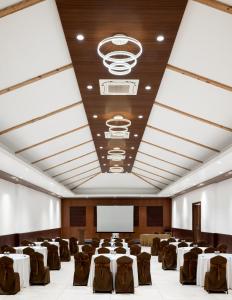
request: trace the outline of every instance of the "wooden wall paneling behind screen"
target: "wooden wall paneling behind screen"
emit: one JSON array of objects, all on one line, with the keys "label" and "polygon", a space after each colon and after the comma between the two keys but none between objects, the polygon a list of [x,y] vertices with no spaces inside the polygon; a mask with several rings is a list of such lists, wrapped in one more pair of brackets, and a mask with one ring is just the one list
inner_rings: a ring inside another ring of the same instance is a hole
[{"label": "wooden wall paneling behind screen", "polygon": [[[156,95],[177,33],[187,0],[109,0],[98,0],[94,1],[88,0],[56,0],[61,20],[79,85],[83,102],[103,173],[108,171],[112,163],[104,158],[108,150],[118,147],[127,151],[126,161],[117,163],[124,168],[126,172],[130,172]],[[102,60],[97,53],[97,46],[100,41],[118,33],[122,33],[137,39],[142,43],[143,53],[130,74],[125,76],[112,76],[103,65]],[[99,89],[99,79],[139,79],[139,87],[137,96],[101,96]],[[104,138],[104,132],[108,130],[104,122],[115,115],[122,115],[132,121],[130,129],[131,135],[129,140],[108,140]],[[157,42],[156,37],[162,33],[165,37],[165,41],[161,43]],[[75,38],[78,33],[84,34],[85,38],[81,43]],[[151,85],[152,89],[148,91],[144,90],[146,85]],[[93,90],[86,90],[89,84],[93,85]],[[98,115],[98,119],[93,119],[94,114]],[[142,114],[145,118],[137,119]],[[136,132],[139,137],[133,137]],[[97,133],[102,134],[98,138]]]},{"label": "wooden wall paneling behind screen", "polygon": [[[140,234],[147,233],[161,232],[165,230],[171,228],[171,198],[166,198],[144,199],[143,198],[131,199],[127,198],[123,199],[99,199],[83,199],[62,199],[62,226],[61,233],[63,238],[73,236],[79,237],[80,228],[84,230],[84,237],[88,239],[96,235],[96,205],[134,205],[135,208],[134,213],[134,233],[130,236],[137,239]],[[86,208],[86,222],[85,226],[70,226],[70,208],[75,208],[76,207],[77,209],[81,207],[83,213],[84,212],[83,207]],[[147,207],[153,211],[153,216],[156,216],[154,221],[153,226],[147,226]],[[109,234],[100,233],[99,236],[102,237],[109,236]],[[155,210],[151,209],[155,206]],[[157,214],[161,213],[162,216]],[[161,225],[161,220],[163,224]]]}]

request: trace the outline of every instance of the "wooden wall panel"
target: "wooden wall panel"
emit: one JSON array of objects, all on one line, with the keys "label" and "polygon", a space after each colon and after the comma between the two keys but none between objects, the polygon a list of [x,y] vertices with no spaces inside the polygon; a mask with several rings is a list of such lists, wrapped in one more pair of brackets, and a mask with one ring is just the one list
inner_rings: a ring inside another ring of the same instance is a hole
[{"label": "wooden wall panel", "polygon": [[[120,198],[116,199],[110,198],[95,198],[93,199],[62,199],[62,237],[67,238],[71,236],[79,237],[80,228],[84,230],[84,235],[85,239],[91,238],[96,235],[96,227],[95,210],[97,205],[133,205],[138,208],[136,208],[136,221],[138,225],[134,227],[134,233],[129,235],[133,238],[139,238],[139,235],[145,233],[163,232],[167,228],[171,228],[171,198],[156,198],[152,199],[134,198],[133,199],[127,198]],[[159,206],[163,207],[163,226],[147,226],[147,206]],[[86,207],[86,226],[70,226],[70,207]],[[98,236],[101,237],[109,236],[111,233],[98,233]]]},{"label": "wooden wall panel", "polygon": [[86,207],[82,206],[73,206],[72,208],[71,206],[69,210],[70,214],[70,226],[72,227],[79,226],[77,227],[86,226]]}]

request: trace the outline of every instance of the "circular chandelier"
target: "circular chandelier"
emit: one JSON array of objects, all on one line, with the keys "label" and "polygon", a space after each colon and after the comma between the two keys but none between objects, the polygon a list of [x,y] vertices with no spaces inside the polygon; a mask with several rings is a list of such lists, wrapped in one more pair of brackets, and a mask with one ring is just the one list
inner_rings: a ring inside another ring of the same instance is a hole
[{"label": "circular chandelier", "polygon": [[122,167],[110,167],[110,169],[109,169],[111,173],[120,173],[124,172],[124,168]]},{"label": "circular chandelier", "polygon": [[115,148],[113,149],[108,151],[108,155],[107,158],[113,161],[120,161],[125,159],[125,155],[126,151],[119,148]]},{"label": "circular chandelier", "polygon": [[125,131],[125,132],[128,131],[128,127],[131,125],[131,121],[127,119],[122,116],[118,115],[117,115],[113,117],[113,118],[106,121],[106,125],[110,128],[109,129],[110,132]]},{"label": "circular chandelier", "polygon": [[[129,74],[134,66],[137,64],[137,60],[141,55],[143,50],[141,43],[137,40],[131,37],[121,34],[117,34],[113,36],[106,38],[99,43],[97,49],[98,55],[103,59],[103,63],[105,67],[107,67],[109,72],[114,75],[118,75],[121,76]],[[110,43],[114,45],[122,47],[124,45],[130,44],[138,48],[137,53],[133,53],[129,51],[123,50],[117,50],[109,52],[105,54],[102,50],[103,47]]]}]

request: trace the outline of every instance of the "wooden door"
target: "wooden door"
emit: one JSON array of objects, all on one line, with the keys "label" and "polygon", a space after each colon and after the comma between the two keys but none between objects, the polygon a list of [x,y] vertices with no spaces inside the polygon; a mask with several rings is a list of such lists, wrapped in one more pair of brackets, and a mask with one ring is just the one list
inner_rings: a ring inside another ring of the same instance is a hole
[{"label": "wooden door", "polygon": [[200,240],[201,238],[201,202],[197,202],[192,204],[192,223],[193,237],[193,241],[196,242]]}]

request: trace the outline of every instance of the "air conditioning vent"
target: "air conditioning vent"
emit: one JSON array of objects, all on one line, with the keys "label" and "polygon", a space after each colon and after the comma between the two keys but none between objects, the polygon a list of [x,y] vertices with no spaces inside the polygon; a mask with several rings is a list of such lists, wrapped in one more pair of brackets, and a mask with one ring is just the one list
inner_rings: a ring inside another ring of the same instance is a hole
[{"label": "air conditioning vent", "polygon": [[109,79],[101,79],[99,80],[100,90],[100,94],[103,95],[137,95],[139,80],[135,79],[129,79],[125,80],[117,79],[113,80]]}]

